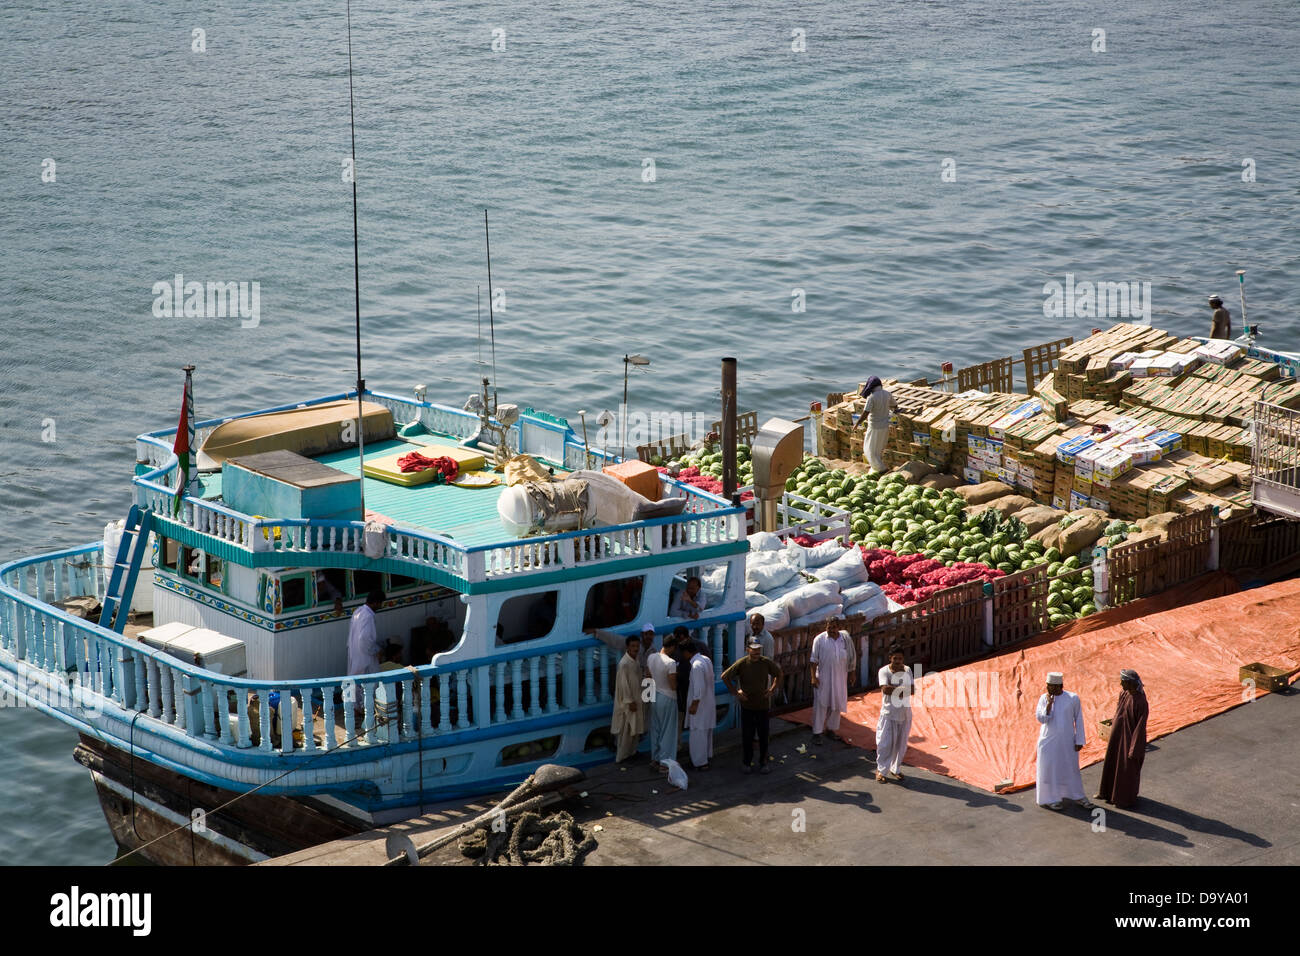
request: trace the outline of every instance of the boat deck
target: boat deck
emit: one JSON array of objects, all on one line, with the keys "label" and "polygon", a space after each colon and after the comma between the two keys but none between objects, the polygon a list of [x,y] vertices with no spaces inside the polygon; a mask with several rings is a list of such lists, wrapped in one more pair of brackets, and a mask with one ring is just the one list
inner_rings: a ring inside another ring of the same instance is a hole
[{"label": "boat deck", "polygon": [[[465,546],[491,545],[513,540],[501,524],[497,510],[497,502],[505,486],[504,482],[489,487],[460,487],[444,483],[404,486],[366,476],[363,480],[367,511],[400,526],[432,532],[452,539]],[[399,438],[366,444],[366,460],[370,462],[382,457],[414,451],[425,452],[429,444],[458,445],[458,439],[436,435],[424,435],[418,442]],[[358,451],[354,448],[313,456],[315,460],[353,476],[360,475]],[[201,475],[202,497],[209,500],[221,496],[221,474],[217,472]]]},{"label": "boat deck", "polygon": [[[497,511],[497,502],[506,484],[477,488],[465,488],[445,483],[405,486],[367,477],[363,479],[366,508],[399,525],[427,530],[452,539],[467,547],[495,544],[513,538],[502,526]],[[459,444],[454,439],[429,436],[429,441],[420,443],[397,439],[367,445],[366,460],[414,451],[425,452],[427,443]],[[360,475],[359,457],[355,448],[314,456],[319,461],[351,475]]]}]

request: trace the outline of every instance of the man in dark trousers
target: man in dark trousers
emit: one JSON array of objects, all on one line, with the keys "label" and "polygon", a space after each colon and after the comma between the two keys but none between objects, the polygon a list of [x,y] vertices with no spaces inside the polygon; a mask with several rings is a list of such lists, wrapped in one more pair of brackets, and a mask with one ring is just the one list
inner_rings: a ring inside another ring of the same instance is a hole
[{"label": "man in dark trousers", "polygon": [[1212,326],[1210,338],[1215,339],[1232,339],[1232,332],[1230,314],[1223,304],[1223,300],[1215,294],[1208,299],[1209,305],[1212,309]]},{"label": "man in dark trousers", "polygon": [[1097,799],[1102,799],[1120,809],[1132,808],[1136,803],[1147,742],[1146,731],[1148,705],[1143,685],[1136,671],[1125,668],[1120,675],[1121,691],[1109,738]]},{"label": "man in dark trousers", "polygon": [[746,773],[753,773],[753,738],[757,733],[759,745],[759,772],[766,774],[770,772],[768,764],[769,716],[772,694],[781,678],[781,669],[773,660],[762,656],[762,647],[758,640],[751,637],[747,646],[747,656],[735,661],[722,673],[721,678],[741,706],[742,759]]}]

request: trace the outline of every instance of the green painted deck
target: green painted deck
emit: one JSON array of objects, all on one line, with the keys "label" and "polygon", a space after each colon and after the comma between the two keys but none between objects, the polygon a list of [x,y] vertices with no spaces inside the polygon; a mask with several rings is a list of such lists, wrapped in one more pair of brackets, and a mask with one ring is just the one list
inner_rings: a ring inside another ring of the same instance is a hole
[{"label": "green painted deck", "polygon": [[[499,544],[514,540],[503,527],[497,514],[497,502],[505,484],[482,488],[462,488],[446,484],[428,484],[406,487],[370,478],[363,478],[367,510],[378,513],[399,525],[429,531],[451,538],[465,546]],[[356,448],[315,456],[316,460],[354,476],[360,474]],[[411,451],[422,451],[426,445],[395,439],[367,445],[367,459]],[[440,436],[421,436],[426,441]]]}]

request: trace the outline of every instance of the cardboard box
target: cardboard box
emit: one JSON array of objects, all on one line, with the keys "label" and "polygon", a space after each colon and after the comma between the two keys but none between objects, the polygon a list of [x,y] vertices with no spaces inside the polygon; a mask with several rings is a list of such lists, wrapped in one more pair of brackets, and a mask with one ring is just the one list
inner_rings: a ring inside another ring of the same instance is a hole
[{"label": "cardboard box", "polygon": [[1075,491],[1071,493],[1068,504],[1069,510],[1073,511],[1082,508],[1091,507],[1091,496]]},{"label": "cardboard box", "polygon": [[964,480],[969,484],[979,484],[983,479],[981,471],[977,468],[965,467],[962,473]]},{"label": "cardboard box", "polygon": [[1133,457],[1121,447],[1107,450],[1095,458],[1094,465],[1094,481],[1100,478],[1107,480],[1117,478],[1131,469],[1133,465]]},{"label": "cardboard box", "polygon": [[1090,504],[1087,506],[1108,514],[1110,513],[1110,505],[1109,501],[1094,496],[1090,498]]},{"label": "cardboard box", "polygon": [[1091,496],[1093,491],[1093,483],[1090,478],[1081,478],[1076,475],[1072,483],[1072,490],[1077,493],[1086,496]]},{"label": "cardboard box", "polygon": [[1056,453],[1057,460],[1064,464],[1074,465],[1078,454],[1094,446],[1096,442],[1091,438],[1080,436],[1066,441],[1058,445]]},{"label": "cardboard box", "polygon": [[1123,450],[1131,456],[1133,466],[1138,466],[1150,463],[1159,462],[1163,456],[1163,450],[1160,445],[1150,441],[1141,440],[1130,442],[1123,446]]},{"label": "cardboard box", "polygon": [[1095,470],[1097,461],[1105,455],[1109,449],[1095,443],[1076,455],[1074,465],[1076,480],[1083,479],[1091,481]]},{"label": "cardboard box", "polygon": [[1227,340],[1212,340],[1195,349],[1192,353],[1204,362],[1213,364],[1217,366],[1230,366],[1245,354],[1245,347]]},{"label": "cardboard box", "polygon": [[1068,503],[1068,499],[1054,494],[1051,499],[1052,507],[1062,510],[1066,510]]}]

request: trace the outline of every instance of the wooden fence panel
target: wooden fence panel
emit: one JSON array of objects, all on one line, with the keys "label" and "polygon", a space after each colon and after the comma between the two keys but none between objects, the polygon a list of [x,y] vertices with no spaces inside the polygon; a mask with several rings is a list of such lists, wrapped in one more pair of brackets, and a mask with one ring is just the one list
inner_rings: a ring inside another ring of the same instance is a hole
[{"label": "wooden fence panel", "polygon": [[1156,539],[1148,539],[1118,546],[1110,551],[1109,586],[1109,602],[1111,606],[1118,606],[1154,593],[1159,589],[1158,584],[1161,567],[1161,543]]},{"label": "wooden fence panel", "polygon": [[1173,519],[1168,527],[1166,540],[1160,546],[1154,585],[1161,590],[1177,585],[1205,572],[1208,564],[1212,521],[1212,511],[1208,507]]},{"label": "wooden fence panel", "polygon": [[1235,571],[1259,566],[1262,549],[1262,539],[1256,532],[1256,516],[1254,512],[1248,511],[1221,523],[1219,531],[1220,541],[1219,565],[1222,570]]},{"label": "wooden fence panel", "polygon": [[1026,380],[1026,392],[1032,392],[1036,383],[1046,377],[1054,368],[1061,351],[1064,347],[1073,344],[1073,336],[1031,347],[1023,350]]},{"label": "wooden fence panel", "polygon": [[975,581],[953,587],[934,594],[928,601],[930,608],[929,669],[941,669],[976,657],[984,652],[983,635],[983,587],[981,582]]},{"label": "wooden fence panel", "polygon": [[1014,387],[1014,360],[1011,356],[957,370],[958,391],[966,391],[972,389],[987,389],[993,392],[1008,393],[1012,392]]},{"label": "wooden fence panel", "polygon": [[1300,552],[1300,521],[1279,517],[1257,522],[1256,529],[1260,537],[1260,568],[1267,568],[1293,557]]},{"label": "wooden fence panel", "polygon": [[1047,629],[1048,621],[1047,601],[1048,593],[1047,565],[1038,565],[1027,570],[993,579],[993,646],[999,648],[1028,639]]}]

